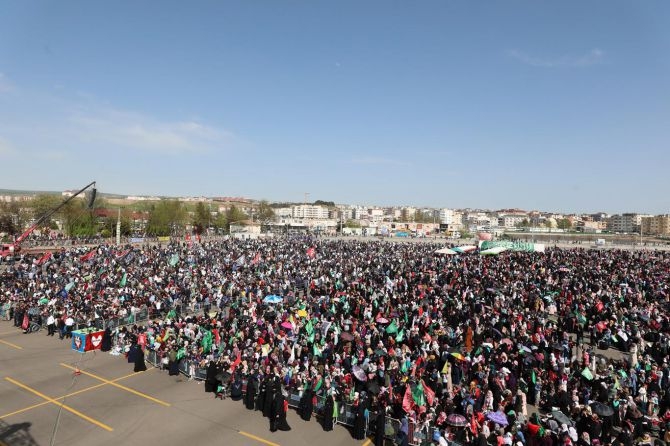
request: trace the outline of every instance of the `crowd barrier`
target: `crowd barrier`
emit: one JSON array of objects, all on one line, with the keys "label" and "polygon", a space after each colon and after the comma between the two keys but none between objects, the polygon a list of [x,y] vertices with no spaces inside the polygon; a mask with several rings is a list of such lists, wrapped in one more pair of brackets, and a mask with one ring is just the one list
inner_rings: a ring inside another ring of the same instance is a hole
[{"label": "crowd barrier", "polygon": [[[419,429],[410,422],[409,427],[408,443],[413,446],[427,446],[432,444],[433,433],[435,429],[431,426],[427,429]],[[205,381],[207,373],[206,368],[187,360],[181,360],[179,370],[181,374],[192,380]],[[334,424],[338,424],[349,427],[354,427],[356,415],[352,404],[341,401],[338,405],[338,413],[334,420]],[[387,417],[384,432],[386,439],[393,441],[397,438],[401,423],[398,419]],[[160,354],[152,350],[146,350],[145,360],[155,367],[163,369],[162,358]],[[320,418],[329,415],[324,413],[325,397],[321,395],[317,395],[313,413]],[[296,391],[290,391],[287,398],[288,406],[293,409],[297,409],[302,395]],[[374,430],[370,427],[374,424],[368,422],[365,435],[374,435]],[[375,419],[376,415],[373,411],[370,415],[370,421]],[[246,380],[243,380],[243,392],[246,392]]]}]

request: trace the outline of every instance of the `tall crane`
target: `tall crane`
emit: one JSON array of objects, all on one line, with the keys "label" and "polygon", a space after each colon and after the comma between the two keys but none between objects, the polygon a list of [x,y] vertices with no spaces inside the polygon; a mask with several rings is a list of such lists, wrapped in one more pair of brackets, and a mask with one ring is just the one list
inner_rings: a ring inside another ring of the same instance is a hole
[{"label": "tall crane", "polygon": [[4,257],[16,255],[20,250],[20,244],[26,238],[36,229],[62,208],[75,198],[91,187],[93,187],[92,192],[89,198],[88,206],[89,210],[93,206],[97,193],[97,189],[95,188],[96,182],[93,181],[69,197],[56,207],[46,213],[41,217],[31,226],[18,237],[17,237],[13,243],[7,244],[2,244],[0,251],[0,257],[4,258]]}]

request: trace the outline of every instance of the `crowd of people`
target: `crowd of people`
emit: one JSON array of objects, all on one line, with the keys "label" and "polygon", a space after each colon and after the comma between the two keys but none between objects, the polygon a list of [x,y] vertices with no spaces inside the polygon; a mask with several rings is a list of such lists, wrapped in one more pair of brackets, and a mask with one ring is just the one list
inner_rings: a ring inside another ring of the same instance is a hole
[{"label": "crowd of people", "polygon": [[68,249],[48,257],[26,257],[3,273],[0,302],[18,327],[33,319],[52,320],[61,338],[68,336],[67,320],[89,325],[111,320],[125,320],[143,310],[152,316],[147,322],[106,330],[106,349],[120,348],[141,369],[138,355],[152,350],[171,374],[178,373],[182,362],[206,369],[205,390],[217,397],[227,395],[269,418],[272,431],[290,429],[286,421],[287,395],[299,394],[298,414],[309,421],[317,405],[323,430],[328,431],[345,407],[354,414],[352,436],[361,440],[370,432],[379,446],[390,433],[385,419],[401,420],[392,433],[393,441],[406,445],[422,431],[436,444],[540,446],[561,445],[643,445],[670,439],[670,367],[667,360],[670,328],[670,256],[669,252],[549,248],[545,253],[505,252],[497,256],[481,256],[476,252],[449,256],[434,253],[444,245],[427,242],[408,243],[298,238],[271,238],[117,248],[105,245],[92,249]]}]

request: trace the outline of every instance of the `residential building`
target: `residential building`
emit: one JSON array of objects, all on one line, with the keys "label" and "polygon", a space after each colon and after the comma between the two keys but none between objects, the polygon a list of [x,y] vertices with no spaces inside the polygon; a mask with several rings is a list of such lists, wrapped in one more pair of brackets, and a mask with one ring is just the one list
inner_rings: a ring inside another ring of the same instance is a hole
[{"label": "residential building", "polygon": [[300,205],[292,207],[293,218],[318,219],[328,219],[329,216],[327,207],[320,206],[314,205]]},{"label": "residential building", "polygon": [[666,236],[670,236],[670,217],[669,213],[664,215],[659,215],[651,217],[643,217],[641,220],[641,234],[643,235]]},{"label": "residential building", "polygon": [[642,217],[652,217],[634,213],[625,213],[623,214],[612,215],[609,220],[608,228],[611,232],[624,233],[635,233],[640,231]]}]

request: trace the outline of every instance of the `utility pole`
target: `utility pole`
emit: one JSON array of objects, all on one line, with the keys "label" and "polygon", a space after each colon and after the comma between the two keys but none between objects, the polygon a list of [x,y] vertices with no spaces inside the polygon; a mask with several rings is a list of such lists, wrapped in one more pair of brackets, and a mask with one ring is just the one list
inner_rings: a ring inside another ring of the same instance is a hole
[{"label": "utility pole", "polygon": [[304,195],[304,204],[306,205],[308,201],[308,198],[310,194],[309,192],[305,192]]}]

